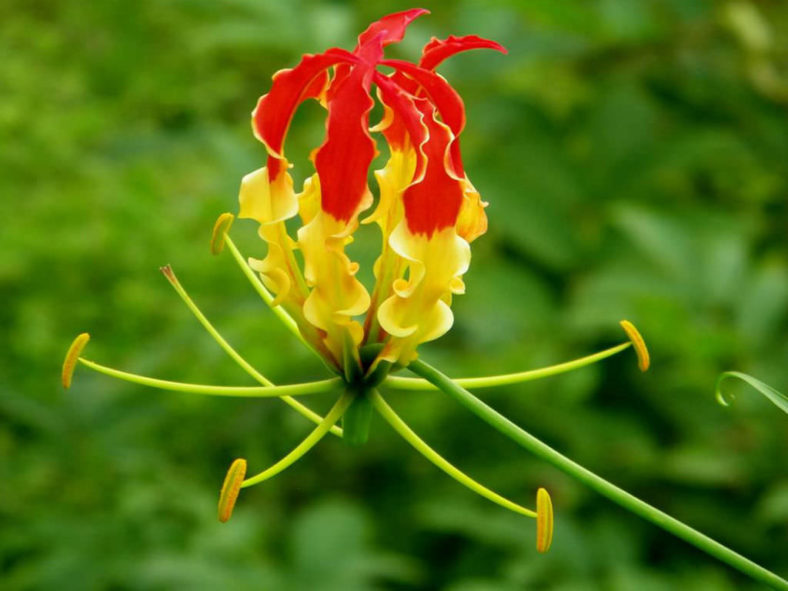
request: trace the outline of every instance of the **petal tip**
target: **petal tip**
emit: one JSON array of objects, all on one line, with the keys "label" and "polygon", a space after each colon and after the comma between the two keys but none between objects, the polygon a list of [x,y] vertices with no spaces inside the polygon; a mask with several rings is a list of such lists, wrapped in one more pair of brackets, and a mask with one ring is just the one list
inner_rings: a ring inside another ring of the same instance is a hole
[{"label": "petal tip", "polygon": [[637,328],[628,320],[620,320],[620,325],[626,333],[636,352],[638,360],[638,366],[640,371],[644,372],[648,370],[650,366],[650,355],[644,340]]},{"label": "petal tip", "polygon": [[242,485],[247,469],[247,461],[241,457],[233,461],[233,462],[228,470],[221,489],[218,507],[218,518],[220,522],[225,523],[230,519]]},{"label": "petal tip", "polygon": [[89,341],[90,337],[89,333],[81,333],[72,342],[66,354],[63,364],[61,375],[62,384],[65,389],[69,389],[71,385],[74,371],[78,360],[83,350]]}]

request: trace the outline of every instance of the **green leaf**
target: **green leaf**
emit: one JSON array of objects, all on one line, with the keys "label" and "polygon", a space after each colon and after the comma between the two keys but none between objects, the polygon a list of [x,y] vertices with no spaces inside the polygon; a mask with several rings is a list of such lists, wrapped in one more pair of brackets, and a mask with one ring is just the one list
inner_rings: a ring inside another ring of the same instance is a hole
[{"label": "green leaf", "polygon": [[729,394],[727,396],[722,392],[721,385],[726,378],[737,378],[746,382],[762,394],[783,411],[788,413],[788,397],[761,381],[747,374],[734,371],[723,372],[718,378],[716,385],[716,397],[718,402],[724,406],[729,406],[733,399],[733,396]]}]

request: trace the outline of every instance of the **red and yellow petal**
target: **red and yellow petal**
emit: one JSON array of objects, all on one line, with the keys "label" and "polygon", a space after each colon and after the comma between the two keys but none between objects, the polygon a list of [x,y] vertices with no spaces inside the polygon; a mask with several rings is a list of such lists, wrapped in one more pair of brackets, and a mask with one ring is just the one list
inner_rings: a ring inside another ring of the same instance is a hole
[{"label": "red and yellow petal", "polygon": [[451,130],[455,136],[460,134],[465,125],[465,111],[463,101],[457,92],[443,77],[431,70],[428,70],[403,60],[382,60],[381,65],[389,66],[413,80],[426,95],[437,110],[443,121]]},{"label": "red and yellow petal", "polygon": [[329,80],[327,69],[339,63],[357,61],[356,57],[344,50],[334,48],[323,53],[314,55],[308,54],[304,56],[298,65],[291,69],[279,70],[273,77],[273,81],[270,91],[261,97],[252,113],[253,132],[265,144],[270,156],[268,164],[269,172],[272,179],[277,178],[282,167],[278,161],[284,160],[284,140],[294,113],[300,103],[310,98],[320,98],[325,91]]},{"label": "red and yellow petal", "polygon": [[424,120],[429,130],[429,139],[424,145],[424,150],[427,160],[427,165],[422,179],[408,187],[403,196],[404,211],[408,226],[412,233],[430,235],[447,227],[454,227],[463,202],[465,186],[462,179],[456,176],[447,162],[450,146],[455,139],[449,127],[436,119],[434,111],[425,116]]},{"label": "red and yellow petal", "polygon": [[424,145],[429,137],[429,131],[424,121],[424,115],[422,111],[417,105],[417,101],[425,101],[412,96],[403,90],[391,79],[377,72],[374,79],[379,91],[380,99],[386,110],[386,116],[377,129],[382,131],[391,150],[400,152],[404,152],[412,149],[416,158],[416,166],[413,174],[412,181],[419,181],[423,177],[426,160],[424,153]]}]

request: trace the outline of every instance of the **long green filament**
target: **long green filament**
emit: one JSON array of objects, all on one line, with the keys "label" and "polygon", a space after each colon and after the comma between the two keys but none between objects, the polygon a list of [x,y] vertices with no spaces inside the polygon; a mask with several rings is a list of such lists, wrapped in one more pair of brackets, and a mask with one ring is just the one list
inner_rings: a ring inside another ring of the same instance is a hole
[{"label": "long green filament", "polygon": [[777,589],[788,590],[788,581],[771,572],[707,536],[623,490],[564,456],[513,423],[436,369],[420,360],[410,362],[409,367],[413,372],[429,381],[497,430],[534,454],[582,482],[605,497],[693,545],[756,580]]},{"label": "long green filament", "polygon": [[302,335],[295,320],[280,306],[272,306],[274,298],[249,266],[228,234],[225,234],[225,242],[236,262],[255,290],[282,322],[303,344],[312,349],[311,345],[308,344]]},{"label": "long green filament", "polygon": [[342,384],[342,379],[336,378],[298,384],[278,386],[244,387],[194,384],[158,379],[113,369],[80,357],[78,362],[100,373],[126,381],[159,389],[189,393],[217,396],[246,397],[280,397],[284,395],[302,395],[324,393],[338,389]]},{"label": "long green filament", "polygon": [[[566,362],[542,368],[520,372],[486,377],[458,378],[453,379],[454,383],[463,387],[473,389],[508,385],[535,380],[568,372],[587,366],[614,355],[626,349],[631,346],[631,342],[626,342],[594,354]],[[403,390],[435,390],[440,389],[427,380],[421,379],[390,376],[384,383],[390,387]]]},{"label": "long green filament", "polygon": [[[244,359],[221,335],[204,315],[180,283],[169,265],[161,269],[166,278],[189,309],[205,329],[226,353],[249,375],[264,386],[273,387],[274,383],[269,380]],[[291,396],[281,396],[282,400],[303,416],[316,424],[320,423],[324,418]],[[342,429],[336,425],[329,430],[333,435],[342,436]]]},{"label": "long green filament", "polygon": [[482,485],[458,469],[439,454],[425,442],[399,417],[378,392],[374,391],[369,394],[372,404],[378,412],[394,429],[402,437],[427,459],[461,484],[485,498],[505,508],[526,516],[536,518],[536,513],[509,500]]},{"label": "long green filament", "polygon": [[318,426],[295,448],[282,459],[267,469],[254,476],[243,481],[240,488],[245,488],[269,479],[287,468],[303,456],[322,439],[332,426],[340,419],[352,402],[355,394],[348,391],[341,396]]}]

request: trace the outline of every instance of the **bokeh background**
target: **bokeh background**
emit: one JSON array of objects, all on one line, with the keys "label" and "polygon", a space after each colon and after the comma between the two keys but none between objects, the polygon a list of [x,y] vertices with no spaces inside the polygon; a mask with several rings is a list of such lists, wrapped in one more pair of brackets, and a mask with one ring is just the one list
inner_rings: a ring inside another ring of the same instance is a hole
[{"label": "bokeh background", "polygon": [[[203,383],[250,383],[199,326],[156,269],[166,262],[229,340],[274,381],[293,382],[325,376],[323,368],[275,321],[227,255],[211,257],[207,244],[217,214],[236,210],[239,178],[262,164],[264,149],[250,134],[248,114],[275,70],[295,64],[301,53],[354,45],[356,35],[374,18],[412,5],[379,1],[171,0],[109,1],[4,0],[0,6],[0,588],[4,589],[258,589],[287,590],[446,589],[451,591],[753,589],[758,585],[612,504],[515,446],[439,393],[390,393],[388,400],[426,440],[476,478],[529,505],[538,485],[551,490],[557,514],[554,548],[544,557],[534,551],[534,524],[476,497],[433,468],[378,420],[368,445],[355,450],[330,437],[300,463],[267,484],[244,491],[231,523],[220,525],[214,516],[218,489],[230,460],[241,455],[257,470],[281,457],[309,431],[310,425],[279,402],[201,398],[144,389],[79,370],[70,392],[58,386],[62,355],[77,332],[93,334],[86,356],[140,373]],[[787,417],[755,393],[728,383],[739,396],[730,409],[714,403],[714,382],[722,370],[744,370],[784,391],[788,386],[788,6],[785,2],[464,0],[423,3],[433,14],[418,20],[392,55],[413,59],[431,35],[478,34],[503,42],[510,55],[482,52],[460,55],[440,69],[465,98],[469,118],[463,145],[468,173],[489,203],[490,231],[475,244],[466,295],[456,299],[453,332],[423,350],[423,356],[454,376],[519,370],[569,359],[623,341],[617,320],[628,317],[640,327],[653,353],[653,371],[640,375],[631,352],[571,375],[481,393],[490,404],[582,464],[785,576],[788,571]],[[309,173],[305,156],[321,139],[320,107],[312,103],[297,114],[288,148],[298,179]],[[248,256],[264,254],[252,222],[236,222],[233,234]],[[368,266],[378,245],[374,227],[363,231],[353,253]],[[311,401],[324,410],[331,400]]]}]

